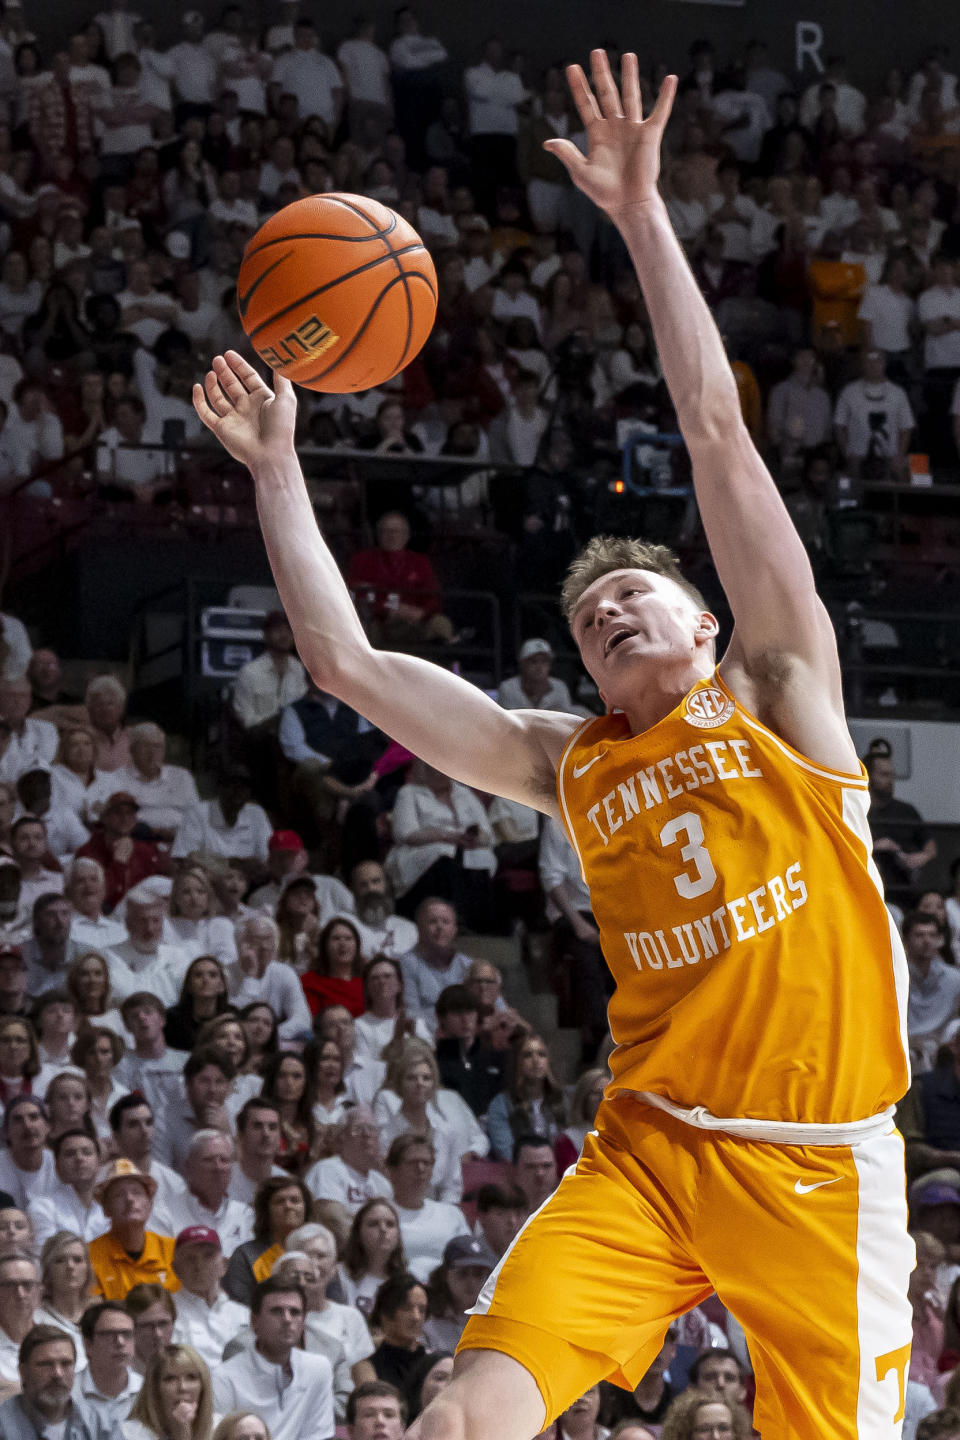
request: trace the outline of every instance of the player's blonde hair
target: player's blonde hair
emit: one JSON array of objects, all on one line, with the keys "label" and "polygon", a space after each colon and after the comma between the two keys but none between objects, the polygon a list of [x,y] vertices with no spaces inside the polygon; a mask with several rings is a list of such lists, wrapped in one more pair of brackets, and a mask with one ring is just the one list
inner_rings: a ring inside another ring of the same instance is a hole
[{"label": "player's blonde hair", "polygon": [[670,578],[691,598],[701,611],[708,608],[702,594],[681,572],[676,554],[669,547],[628,537],[601,535],[592,538],[570,564],[561,591],[561,605],[564,616],[570,622],[581,597],[592,584],[606,574],[623,569],[644,570]]}]

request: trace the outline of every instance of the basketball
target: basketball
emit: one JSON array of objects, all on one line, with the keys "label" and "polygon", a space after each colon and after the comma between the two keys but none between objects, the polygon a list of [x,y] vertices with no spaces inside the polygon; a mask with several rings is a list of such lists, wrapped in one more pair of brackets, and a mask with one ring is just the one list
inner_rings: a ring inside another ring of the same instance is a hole
[{"label": "basketball", "polygon": [[429,336],[437,309],[437,282],[433,262],[416,230],[392,209],[369,198],[343,193],[317,194],[288,205],[271,217],[248,242],[238,277],[237,302],[241,323],[257,354],[274,370],[306,389],[337,393],[365,390],[387,381],[413,359]]}]

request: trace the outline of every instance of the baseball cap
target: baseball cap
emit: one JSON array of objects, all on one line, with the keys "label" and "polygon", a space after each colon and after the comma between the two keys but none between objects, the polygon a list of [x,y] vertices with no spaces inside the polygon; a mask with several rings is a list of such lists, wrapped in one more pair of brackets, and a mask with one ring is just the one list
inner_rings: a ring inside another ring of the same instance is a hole
[{"label": "baseball cap", "polygon": [[302,838],[295,832],[291,830],[282,830],[273,832],[268,843],[269,852],[300,852],[305,848]]},{"label": "baseball cap", "polygon": [[191,1245],[210,1245],[219,1250],[223,1249],[217,1232],[209,1227],[201,1226],[190,1226],[180,1231],[175,1238],[175,1246],[178,1248]]},{"label": "baseball cap", "polygon": [[531,638],[524,642],[519,651],[518,659],[522,661],[533,656],[543,654],[553,656],[552,646],[543,638]]},{"label": "baseball cap", "polygon": [[140,1182],[146,1190],[151,1200],[156,1195],[157,1185],[150,1175],[143,1172],[131,1161],[125,1158],[119,1158],[112,1162],[94,1189],[94,1197],[98,1203],[102,1203],[111,1185],[120,1180],[132,1178]]},{"label": "baseball cap", "polygon": [[497,1265],[497,1259],[484,1240],[470,1236],[455,1236],[446,1245],[443,1254],[443,1265],[448,1268],[482,1267],[492,1270]]},{"label": "baseball cap", "polygon": [[104,805],[102,814],[117,806],[122,805],[126,805],[139,809],[139,802],[130,792],[118,791],[111,794]]},{"label": "baseball cap", "polygon": [[922,1185],[915,1190],[912,1199],[915,1206],[960,1205],[960,1191],[956,1186],[948,1184],[935,1182]]}]

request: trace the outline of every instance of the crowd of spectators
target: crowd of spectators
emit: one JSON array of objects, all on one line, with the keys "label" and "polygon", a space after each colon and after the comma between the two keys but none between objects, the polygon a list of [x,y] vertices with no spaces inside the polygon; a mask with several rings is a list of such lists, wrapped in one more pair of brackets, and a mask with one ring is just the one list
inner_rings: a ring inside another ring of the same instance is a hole
[{"label": "crowd of spectators", "polygon": [[[480,795],[415,759],[310,681],[281,611],[266,617],[263,652],[236,676],[218,771],[194,775],[153,716],[128,716],[124,685],[104,672],[73,694],[52,648],[36,648],[16,615],[0,615],[0,1435],[75,1432],[97,1440],[291,1440],[298,1434],[390,1440],[446,1382],[467,1311],[518,1230],[576,1158],[606,1085],[608,975],[580,871],[561,827],[516,804]],[[188,396],[211,351],[241,345],[233,286],[244,244],[262,219],[301,194],[337,188],[371,194],[406,213],[436,255],[439,321],[424,353],[383,393],[302,397],[302,445],[477,461],[455,489],[461,524],[512,536],[529,588],[551,587],[597,515],[626,438],[652,436],[640,456],[654,483],[683,478],[683,453],[656,438],[676,430],[637,285],[615,232],[577,195],[541,140],[579,134],[559,67],[537,75],[495,40],[458,76],[443,37],[422,35],[414,10],[400,9],[388,50],[367,19],[327,54],[314,23],[288,2],[263,35],[232,5],[211,29],[189,10],[178,45],[158,50],[150,23],[117,1],[44,57],[18,4],[6,4],[0,27],[0,381],[0,490],[24,485],[30,500],[96,491],[110,505],[180,506],[170,447],[202,439]],[[904,474],[914,440],[939,468],[955,463],[960,369],[960,120],[955,81],[938,53],[866,96],[839,61],[801,94],[756,45],[721,64],[704,43],[693,47],[667,137],[663,182],[672,218],[728,341],[746,417],[815,553],[847,480]],[[869,755],[877,853],[908,952],[914,1084],[902,1108],[920,1263],[912,1284],[916,1356],[906,1393],[908,1440],[960,1427],[960,866],[948,897],[923,887],[935,850],[918,815],[894,797],[890,755]],[[742,1330],[715,1297],[677,1321],[635,1393],[601,1384],[559,1417],[550,1440],[749,1435],[753,1376]],[[446,647],[458,639],[429,556],[410,548],[411,534],[428,535],[451,493],[425,483],[375,512],[377,542],[345,559],[363,621],[378,645]],[[575,1073],[555,1076],[550,1041],[507,1001],[508,981],[483,938],[539,943],[580,1046]],[[525,640],[499,703],[588,713],[556,673],[550,639]],[[522,466],[521,482],[498,483],[498,464]],[[643,82],[649,101],[663,71],[651,64]]]},{"label": "crowd of spectators", "polygon": [[[450,55],[451,37],[423,35],[413,8],[399,9],[392,38],[361,16],[349,37],[328,36],[294,3],[261,35],[240,5],[227,5],[209,29],[198,10],[184,13],[180,42],[159,50],[152,25],[117,1],[43,56],[19,3],[7,5],[0,28],[0,358],[0,488],[177,506],[187,498],[170,447],[203,442],[189,390],[215,350],[246,347],[236,313],[234,283],[245,243],[264,218],[303,194],[340,188],[393,204],[417,226],[437,262],[439,318],[423,354],[383,391],[301,398],[302,445],[478,462],[457,484],[421,485],[406,495],[418,531],[428,535],[440,509],[455,503],[460,524],[508,537],[518,545],[530,589],[553,585],[580,536],[609,520],[608,487],[624,443],[677,432],[640,293],[618,234],[570,184],[561,164],[541,147],[551,135],[585,143],[558,64],[534,74],[528,59],[495,38],[460,72]],[[805,86],[772,65],[762,44],[720,57],[706,40],[691,47],[665,142],[662,185],[671,216],[729,346],[748,426],[769,459],[813,551],[823,550],[830,510],[862,499],[859,482],[909,475],[909,453],[926,454],[936,476],[957,465],[960,359],[960,117],[955,78],[938,49],[864,90],[840,58]],[[685,478],[683,450],[653,441],[637,448],[650,486]],[[665,66],[647,59],[642,89],[651,102]],[[494,464],[523,466],[521,484],[498,485]],[[685,534],[682,506],[668,523]]]}]

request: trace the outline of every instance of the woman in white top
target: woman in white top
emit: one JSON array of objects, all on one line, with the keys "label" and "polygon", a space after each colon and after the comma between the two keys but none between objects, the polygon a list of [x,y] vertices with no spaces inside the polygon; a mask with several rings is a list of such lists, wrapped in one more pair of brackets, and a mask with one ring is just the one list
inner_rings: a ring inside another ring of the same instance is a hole
[{"label": "woman in white top", "polygon": [[44,1096],[50,1129],[47,1143],[52,1146],[55,1140],[68,1130],[82,1130],[100,1143],[99,1137],[91,1113],[91,1096],[88,1082],[84,1073],[75,1068],[58,1071],[52,1078]]},{"label": "woman in white top", "polygon": [[428,885],[434,865],[441,861],[454,861],[465,871],[495,874],[497,861],[494,851],[496,839],[483,804],[473,790],[444,776],[440,771],[418,759],[411,765],[408,782],[399,789],[394,806],[392,824],[394,844],[386,858],[385,869],[397,896],[405,898],[415,885]]},{"label": "woman in white top", "polygon": [[0,1120],[7,1104],[20,1095],[42,1097],[53,1074],[41,1065],[36,1036],[32,1024],[25,1018],[10,1015],[0,1018]]},{"label": "woman in white top", "polygon": [[[76,1004],[80,1025],[93,1024],[106,1027],[122,1037],[126,1033],[118,1003],[126,995],[139,988],[130,970],[118,960],[113,960],[109,967],[103,955],[92,949],[77,957],[68,969],[65,988]],[[118,969],[124,982],[120,994],[114,995],[111,990],[111,980],[116,980]]]},{"label": "woman in white top", "polygon": [[394,1205],[386,1199],[378,1198],[363,1203],[353,1219],[342,1262],[338,1268],[338,1277],[347,1303],[355,1305],[366,1317],[371,1313],[378,1288],[387,1279],[402,1276],[408,1270],[402,1243],[399,1219]]},{"label": "woman in white top", "polygon": [[237,957],[234,927],[226,917],[217,914],[216,898],[209,878],[204,870],[197,865],[181,869],[173,878],[168,910],[169,925],[176,937],[175,942],[192,960],[200,955],[213,955],[225,966],[233,963]]},{"label": "woman in white top", "polygon": [[40,307],[42,296],[41,286],[38,281],[29,279],[27,260],[23,254],[17,251],[9,251],[0,269],[0,327],[10,338],[19,339],[25,317],[35,315]]},{"label": "woman in white top", "polygon": [[70,1056],[78,1020],[75,1002],[66,991],[57,989],[44,992],[36,1001],[31,1016],[37,1034],[40,1060],[52,1072],[58,1072],[71,1065]]},{"label": "woman in white top", "polygon": [[80,1372],[88,1367],[79,1321],[89,1304],[94,1275],[86,1244],[72,1232],[63,1230],[49,1237],[42,1247],[40,1259],[43,1300],[35,1318],[37,1323],[51,1324],[64,1331],[73,1339],[76,1350],[75,1371]]},{"label": "woman in white top", "polygon": [[[411,1131],[431,1138],[436,1153],[432,1182],[432,1198],[457,1203],[462,1195],[461,1156],[469,1151],[469,1139],[446,1121],[435,1103],[440,1081],[436,1060],[430,1046],[412,1039],[388,1065],[386,1085],[374,1100],[374,1113],[380,1127],[382,1142],[387,1146],[398,1135]],[[385,1091],[391,1091],[400,1101],[396,1109],[385,1100]]]},{"label": "woman in white top", "polygon": [[69,806],[83,820],[86,816],[87,792],[104,775],[95,766],[96,742],[94,733],[90,727],[79,725],[62,731],[58,751],[52,769],[54,797],[58,802]]},{"label": "woman in white top", "polygon": [[334,1154],[333,1140],[335,1128],[341,1124],[347,1112],[348,1100],[344,1078],[344,1067],[342,1051],[336,1040],[314,1040],[305,1050],[303,1058],[312,1079],[313,1117],[318,1129],[316,1145],[320,1154]]},{"label": "woman in white top", "polygon": [[113,1137],[108,1118],[112,1105],[129,1091],[114,1078],[113,1071],[125,1053],[124,1041],[113,1030],[99,1025],[82,1031],[75,1043],[71,1055],[72,1063],[85,1073],[90,1090],[91,1098],[91,1114],[99,1136],[108,1141]]},{"label": "woman in white top", "polygon": [[383,955],[376,955],[366,964],[362,977],[365,1011],[355,1020],[355,1038],[354,1055],[357,1060],[380,1059],[385,1047],[405,1034],[411,1034],[429,1044],[432,1038],[422,1019],[409,1017],[402,1007],[403,975],[399,961]]},{"label": "woman in white top", "polygon": [[211,1440],[214,1413],[211,1376],[208,1367],[199,1354],[190,1346],[173,1344],[166,1346],[149,1360],[143,1385],[122,1428],[126,1440]]}]

